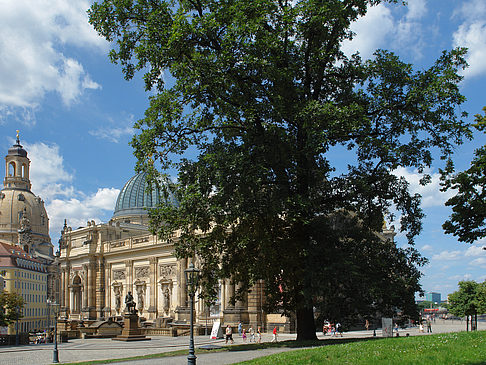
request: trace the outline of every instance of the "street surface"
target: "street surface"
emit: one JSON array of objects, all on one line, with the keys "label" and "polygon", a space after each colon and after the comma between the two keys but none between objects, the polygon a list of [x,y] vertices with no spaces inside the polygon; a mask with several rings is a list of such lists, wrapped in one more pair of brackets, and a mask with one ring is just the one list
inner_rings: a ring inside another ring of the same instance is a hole
[{"label": "street surface", "polygon": [[[58,345],[60,363],[94,360],[123,358],[184,349],[188,348],[188,337],[181,337],[151,336],[152,341],[130,342],[121,342],[108,339],[76,339]],[[5,347],[0,347],[0,365],[43,365],[52,363],[53,353],[53,344],[30,345]],[[280,352],[295,350],[287,348],[271,348],[267,349],[211,353],[197,355],[197,364],[203,365],[230,364]],[[456,332],[465,330],[465,323],[458,320],[450,321],[438,320],[431,325],[433,333]],[[147,364],[187,364],[187,355],[176,357],[152,359],[130,362],[138,365]],[[195,336],[195,347],[210,344],[224,346],[224,340],[211,340],[206,336]],[[363,338],[373,336],[373,331],[359,331],[345,332],[343,338]],[[408,329],[400,329],[400,336],[406,336],[407,332],[411,336],[420,335],[427,335],[427,333],[419,333],[418,326]],[[295,339],[295,334],[279,334],[279,341]],[[237,333],[234,335],[235,345],[244,343]],[[263,342],[269,342],[273,336],[269,333],[262,336]],[[335,338],[328,335],[323,336],[321,331],[317,334],[319,339],[326,339]],[[479,330],[486,330],[486,322],[478,322]],[[377,336],[381,337],[381,330],[376,331]],[[126,362],[121,362],[117,364],[129,364]]]}]

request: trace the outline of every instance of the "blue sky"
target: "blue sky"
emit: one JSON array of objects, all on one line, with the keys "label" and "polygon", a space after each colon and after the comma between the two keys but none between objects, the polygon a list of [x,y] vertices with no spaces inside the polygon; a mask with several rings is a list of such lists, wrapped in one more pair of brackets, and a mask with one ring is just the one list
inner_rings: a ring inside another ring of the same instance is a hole
[{"label": "blue sky", "polygon": [[[26,0],[7,1],[0,1],[0,146],[4,154],[14,141],[16,128],[21,131],[21,142],[28,151],[31,162],[32,191],[44,199],[50,219],[52,241],[56,243],[65,217],[73,228],[85,225],[87,220],[106,221],[111,217],[118,192],[132,175],[135,161],[128,143],[133,133],[132,123],[142,117],[147,104],[147,96],[140,75],[130,82],[124,81],[120,68],[108,61],[109,44],[98,36],[87,22],[86,12],[91,1],[47,0],[30,1]],[[378,48],[389,49],[399,54],[403,60],[415,64],[418,69],[429,67],[444,49],[460,46],[469,47],[468,61],[471,66],[465,71],[461,89],[468,100],[462,109],[473,115],[480,112],[486,104],[484,88],[486,78],[486,0],[408,0],[408,7],[387,4],[372,8],[365,17],[352,24],[357,34],[354,40],[343,45],[348,54],[358,51],[367,59]],[[423,269],[423,290],[440,292],[443,297],[457,289],[457,281],[467,279],[482,281],[486,279],[486,252],[481,249],[486,242],[477,242],[472,245],[457,242],[455,238],[444,234],[441,227],[450,212],[443,204],[450,195],[438,192],[438,163],[430,171],[434,181],[426,187],[419,186],[417,172],[401,168],[397,173],[407,178],[413,191],[423,194],[423,207],[427,215],[423,232],[415,245],[431,262]],[[458,148],[454,159],[458,168],[466,169],[476,147],[485,143],[483,135]],[[404,237],[396,236],[400,245]]]}]

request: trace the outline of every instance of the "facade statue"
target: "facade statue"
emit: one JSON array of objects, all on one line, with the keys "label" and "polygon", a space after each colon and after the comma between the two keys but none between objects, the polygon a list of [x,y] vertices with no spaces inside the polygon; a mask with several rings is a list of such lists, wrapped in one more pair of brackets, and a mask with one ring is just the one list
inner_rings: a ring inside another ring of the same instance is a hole
[{"label": "facade statue", "polygon": [[142,286],[138,286],[140,287],[137,287],[138,306],[138,307],[141,314],[144,306],[144,289]]},{"label": "facade statue", "polygon": [[121,308],[121,295],[119,286],[114,288],[115,298],[115,309],[117,313],[119,313]]},{"label": "facade statue", "polygon": [[125,299],[126,308],[126,312],[132,314],[136,314],[136,304],[133,299],[134,299],[130,291],[129,291],[126,296]]},{"label": "facade statue", "polygon": [[165,313],[169,312],[170,304],[170,293],[169,288],[166,288],[163,292],[163,309]]}]

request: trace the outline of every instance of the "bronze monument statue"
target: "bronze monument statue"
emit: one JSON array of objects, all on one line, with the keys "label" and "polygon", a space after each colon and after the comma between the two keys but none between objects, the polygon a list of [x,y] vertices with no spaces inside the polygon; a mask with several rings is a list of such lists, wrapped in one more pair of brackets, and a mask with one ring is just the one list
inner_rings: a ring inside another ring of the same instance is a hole
[{"label": "bronze monument statue", "polygon": [[129,291],[126,296],[125,299],[126,309],[127,313],[136,314],[137,310],[136,309],[136,304],[133,299],[134,299],[130,291]]}]

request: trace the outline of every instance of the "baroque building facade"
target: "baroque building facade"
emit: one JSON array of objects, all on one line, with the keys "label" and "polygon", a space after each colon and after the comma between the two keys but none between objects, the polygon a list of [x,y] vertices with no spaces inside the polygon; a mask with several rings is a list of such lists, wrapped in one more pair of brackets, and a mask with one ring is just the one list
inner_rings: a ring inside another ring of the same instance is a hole
[{"label": "baroque building facade", "polygon": [[[22,318],[19,324],[19,332],[43,329],[48,325],[48,318],[47,299],[55,301],[58,295],[59,277],[57,273],[57,263],[49,233],[49,219],[42,199],[34,194],[31,190],[30,171],[30,162],[26,151],[20,143],[19,135],[17,130],[16,143],[9,149],[5,159],[5,177],[3,183],[3,188],[0,192],[0,270],[5,281],[5,290],[21,295],[24,301],[24,306],[22,310]],[[9,335],[14,330],[9,328]]]},{"label": "baroque building facade", "polygon": [[[119,194],[112,219],[107,223],[96,223],[90,220],[85,227],[73,229],[65,224],[60,242],[61,302],[61,317],[68,321],[80,322],[105,320],[121,315],[125,308],[124,299],[127,293],[131,291],[141,316],[155,327],[163,327],[187,323],[190,315],[188,294],[185,281],[184,271],[190,263],[190,259],[178,259],[173,255],[174,247],[148,231],[148,208],[155,207],[159,202],[160,192],[155,189],[147,193],[146,173],[140,173],[129,180]],[[255,286],[244,300],[232,304],[230,300],[238,286],[229,280],[223,280],[219,286],[217,302],[208,308],[202,300],[196,302],[196,323],[201,326],[210,325],[215,321],[222,323],[235,325],[240,321],[245,324],[264,327],[276,325],[283,331],[291,331],[289,319],[278,314],[268,314],[263,312],[264,297],[262,293],[263,284]],[[177,240],[178,233],[174,231],[174,239]],[[168,199],[176,204],[174,197]]]}]

